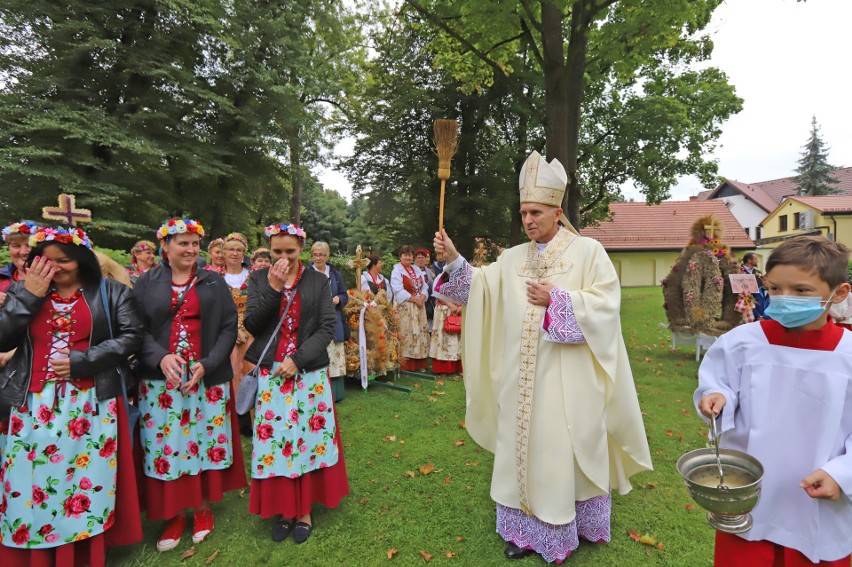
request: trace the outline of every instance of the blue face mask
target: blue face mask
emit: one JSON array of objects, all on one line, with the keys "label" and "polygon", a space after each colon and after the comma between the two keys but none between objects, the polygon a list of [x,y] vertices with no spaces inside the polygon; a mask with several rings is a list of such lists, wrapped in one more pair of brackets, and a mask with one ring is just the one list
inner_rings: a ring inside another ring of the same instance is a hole
[{"label": "blue face mask", "polygon": [[765,309],[765,314],[778,322],[786,328],[797,328],[808,324],[816,320],[826,312],[826,304],[830,303],[836,291],[836,287],[827,300],[823,300],[818,296],[798,296],[770,295],[770,305]]}]

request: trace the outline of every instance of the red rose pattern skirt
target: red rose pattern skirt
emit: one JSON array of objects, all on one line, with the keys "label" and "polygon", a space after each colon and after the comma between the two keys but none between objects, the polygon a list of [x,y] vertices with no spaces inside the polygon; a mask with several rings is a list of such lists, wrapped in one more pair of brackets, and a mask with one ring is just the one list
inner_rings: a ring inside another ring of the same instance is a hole
[{"label": "red rose pattern skirt", "polygon": [[14,409],[0,440],[4,455],[0,464],[2,544],[0,548],[0,564],[31,567],[54,566],[69,567],[87,565],[96,567],[105,565],[107,546],[132,544],[141,540],[142,534],[130,437],[123,400],[119,398],[101,402],[96,401],[95,389],[77,389],[72,386],[47,383],[42,392],[29,394],[26,407]]},{"label": "red rose pattern skirt", "polygon": [[238,427],[229,384],[206,387],[202,381],[196,387],[184,393],[161,380],[146,380],[140,383],[140,408],[142,415],[140,427],[144,477],[142,483],[143,506],[150,520],[170,519],[187,508],[194,509],[201,507],[205,501],[220,501],[225,492],[246,487],[246,480]]}]

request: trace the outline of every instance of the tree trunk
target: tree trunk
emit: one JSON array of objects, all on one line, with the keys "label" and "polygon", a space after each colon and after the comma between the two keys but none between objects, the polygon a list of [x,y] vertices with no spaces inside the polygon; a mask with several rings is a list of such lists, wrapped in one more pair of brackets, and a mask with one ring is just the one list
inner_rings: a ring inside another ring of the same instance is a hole
[{"label": "tree trunk", "polygon": [[301,156],[299,140],[297,134],[289,138],[290,162],[290,172],[292,192],[290,218],[289,222],[298,225],[300,224],[300,213],[302,197],[302,187]]},{"label": "tree trunk", "polygon": [[[568,112],[568,87],[564,53],[563,20],[563,10],[551,1],[543,1],[541,7],[542,67],[545,83],[545,116],[546,151],[548,162],[554,158],[567,167],[569,159],[568,128],[569,119]],[[577,0],[578,5],[583,0]]]},{"label": "tree trunk", "polygon": [[566,76],[567,86],[566,104],[567,108],[567,143],[566,160],[563,164],[568,175],[568,189],[563,200],[563,207],[569,220],[575,228],[580,229],[582,225],[580,214],[582,194],[577,172],[579,149],[580,126],[584,86],[584,80],[588,42],[588,10],[586,4],[587,0],[577,0],[572,7],[571,29],[569,37]]}]

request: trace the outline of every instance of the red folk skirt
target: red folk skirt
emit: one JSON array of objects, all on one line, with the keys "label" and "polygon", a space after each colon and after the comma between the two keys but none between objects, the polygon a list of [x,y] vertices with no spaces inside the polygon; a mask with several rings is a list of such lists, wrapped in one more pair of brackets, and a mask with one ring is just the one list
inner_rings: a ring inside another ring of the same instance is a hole
[{"label": "red folk skirt", "polygon": [[329,508],[337,507],[342,499],[349,494],[349,487],[337,413],[335,409],[335,435],[334,440],[339,452],[338,462],[331,467],[316,469],[297,478],[279,477],[260,479],[252,479],[250,495],[249,512],[258,515],[264,519],[279,515],[288,518],[299,518],[311,512],[312,504],[318,502]]},{"label": "red folk skirt", "polygon": [[[228,469],[204,471],[197,475],[188,475],[172,481],[166,481],[149,477],[140,472],[140,498],[142,507],[149,520],[170,520],[187,509],[197,509],[202,507],[205,501],[217,502],[222,500],[224,493],[241,489],[247,486],[245,468],[237,416],[233,406],[235,398],[233,387],[231,387],[231,397],[228,403],[231,424],[233,463]],[[136,456],[138,468],[141,472],[143,456],[141,446]]]},{"label": "red folk skirt", "polygon": [[122,397],[116,397],[118,417],[117,477],[114,525],[101,534],[84,540],[47,549],[19,549],[0,545],[0,565],[14,567],[104,567],[106,563],[106,549],[113,546],[133,544],[142,540],[142,528],[137,495],[137,481],[127,415]]},{"label": "red folk skirt", "polygon": [[435,374],[462,374],[462,365],[461,360],[453,361],[447,361],[435,359],[432,359],[432,372]]},{"label": "red folk skirt", "polygon": [[850,556],[838,560],[813,563],[799,551],[767,541],[749,541],[732,534],[716,531],[714,566],[719,567],[808,567],[816,565],[827,567],[850,567]]}]

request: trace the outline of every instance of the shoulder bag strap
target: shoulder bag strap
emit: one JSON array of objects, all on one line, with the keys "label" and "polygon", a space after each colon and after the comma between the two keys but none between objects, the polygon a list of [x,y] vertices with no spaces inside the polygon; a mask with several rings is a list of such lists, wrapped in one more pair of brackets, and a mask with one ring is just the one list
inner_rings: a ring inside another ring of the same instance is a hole
[{"label": "shoulder bag strap", "polygon": [[284,310],[282,315],[279,319],[268,341],[258,359],[258,363],[256,369],[260,368],[266,354],[276,337],[278,331],[281,327],[285,318],[287,317],[288,312],[297,292],[295,289],[294,292],[290,297]]}]

